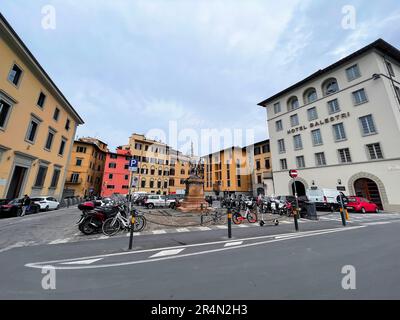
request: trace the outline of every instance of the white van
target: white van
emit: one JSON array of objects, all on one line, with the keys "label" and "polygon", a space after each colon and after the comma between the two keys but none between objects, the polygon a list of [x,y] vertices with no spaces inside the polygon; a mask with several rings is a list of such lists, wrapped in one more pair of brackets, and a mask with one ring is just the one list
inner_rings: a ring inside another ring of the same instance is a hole
[{"label": "white van", "polygon": [[338,210],[339,206],[339,204],[336,198],[340,195],[340,191],[333,189],[322,188],[314,187],[310,188],[312,189],[307,189],[306,192],[307,197],[310,202],[314,202],[316,204],[316,208],[319,209],[328,209],[332,211]]}]

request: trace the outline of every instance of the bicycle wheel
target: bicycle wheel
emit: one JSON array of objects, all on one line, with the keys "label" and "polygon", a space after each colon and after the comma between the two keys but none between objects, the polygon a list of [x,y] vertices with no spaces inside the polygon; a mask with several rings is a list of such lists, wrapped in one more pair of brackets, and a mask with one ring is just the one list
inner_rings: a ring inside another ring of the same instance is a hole
[{"label": "bicycle wheel", "polygon": [[147,221],[145,217],[143,216],[136,216],[135,218],[135,222],[133,226],[133,231],[136,232],[140,232],[146,227]]},{"label": "bicycle wheel", "polygon": [[116,234],[120,231],[121,227],[121,223],[117,218],[114,222],[114,218],[108,218],[104,223],[102,227],[103,233],[108,236],[112,236]]},{"label": "bicycle wheel", "polygon": [[249,223],[256,223],[258,219],[257,216],[258,215],[254,212],[249,212],[246,217]]},{"label": "bicycle wheel", "polygon": [[232,220],[236,226],[237,225],[238,225],[242,223],[242,218],[241,220],[242,216],[238,213],[235,213],[234,215],[233,213]]}]

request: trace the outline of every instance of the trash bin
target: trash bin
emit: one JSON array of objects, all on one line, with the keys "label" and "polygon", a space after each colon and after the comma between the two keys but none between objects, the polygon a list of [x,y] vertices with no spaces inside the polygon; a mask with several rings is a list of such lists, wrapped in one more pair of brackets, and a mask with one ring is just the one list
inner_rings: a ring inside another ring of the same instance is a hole
[{"label": "trash bin", "polygon": [[304,205],[304,207],[306,211],[306,218],[312,220],[318,220],[317,212],[316,208],[316,204],[312,202],[305,202]]}]

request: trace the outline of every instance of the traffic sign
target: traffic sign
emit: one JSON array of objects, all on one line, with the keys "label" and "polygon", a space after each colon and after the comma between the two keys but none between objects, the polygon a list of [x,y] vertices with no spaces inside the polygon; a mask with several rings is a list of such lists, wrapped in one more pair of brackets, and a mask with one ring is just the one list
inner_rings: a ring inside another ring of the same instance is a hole
[{"label": "traffic sign", "polygon": [[138,162],[137,160],[132,158],[129,163],[129,170],[133,172],[137,172],[138,168]]},{"label": "traffic sign", "polygon": [[289,176],[292,178],[297,178],[298,176],[298,171],[296,170],[290,170],[289,172]]}]

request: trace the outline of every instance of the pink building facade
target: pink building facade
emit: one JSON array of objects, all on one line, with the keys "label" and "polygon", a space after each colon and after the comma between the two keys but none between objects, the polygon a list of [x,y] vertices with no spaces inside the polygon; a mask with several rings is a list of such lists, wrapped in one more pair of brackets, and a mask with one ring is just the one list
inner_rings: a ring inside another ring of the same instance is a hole
[{"label": "pink building facade", "polygon": [[107,153],[105,167],[102,184],[102,189],[101,196],[106,197],[116,194],[127,195],[129,192],[129,186],[130,172],[128,168],[131,156],[130,151],[120,147],[115,152],[111,152]]}]

